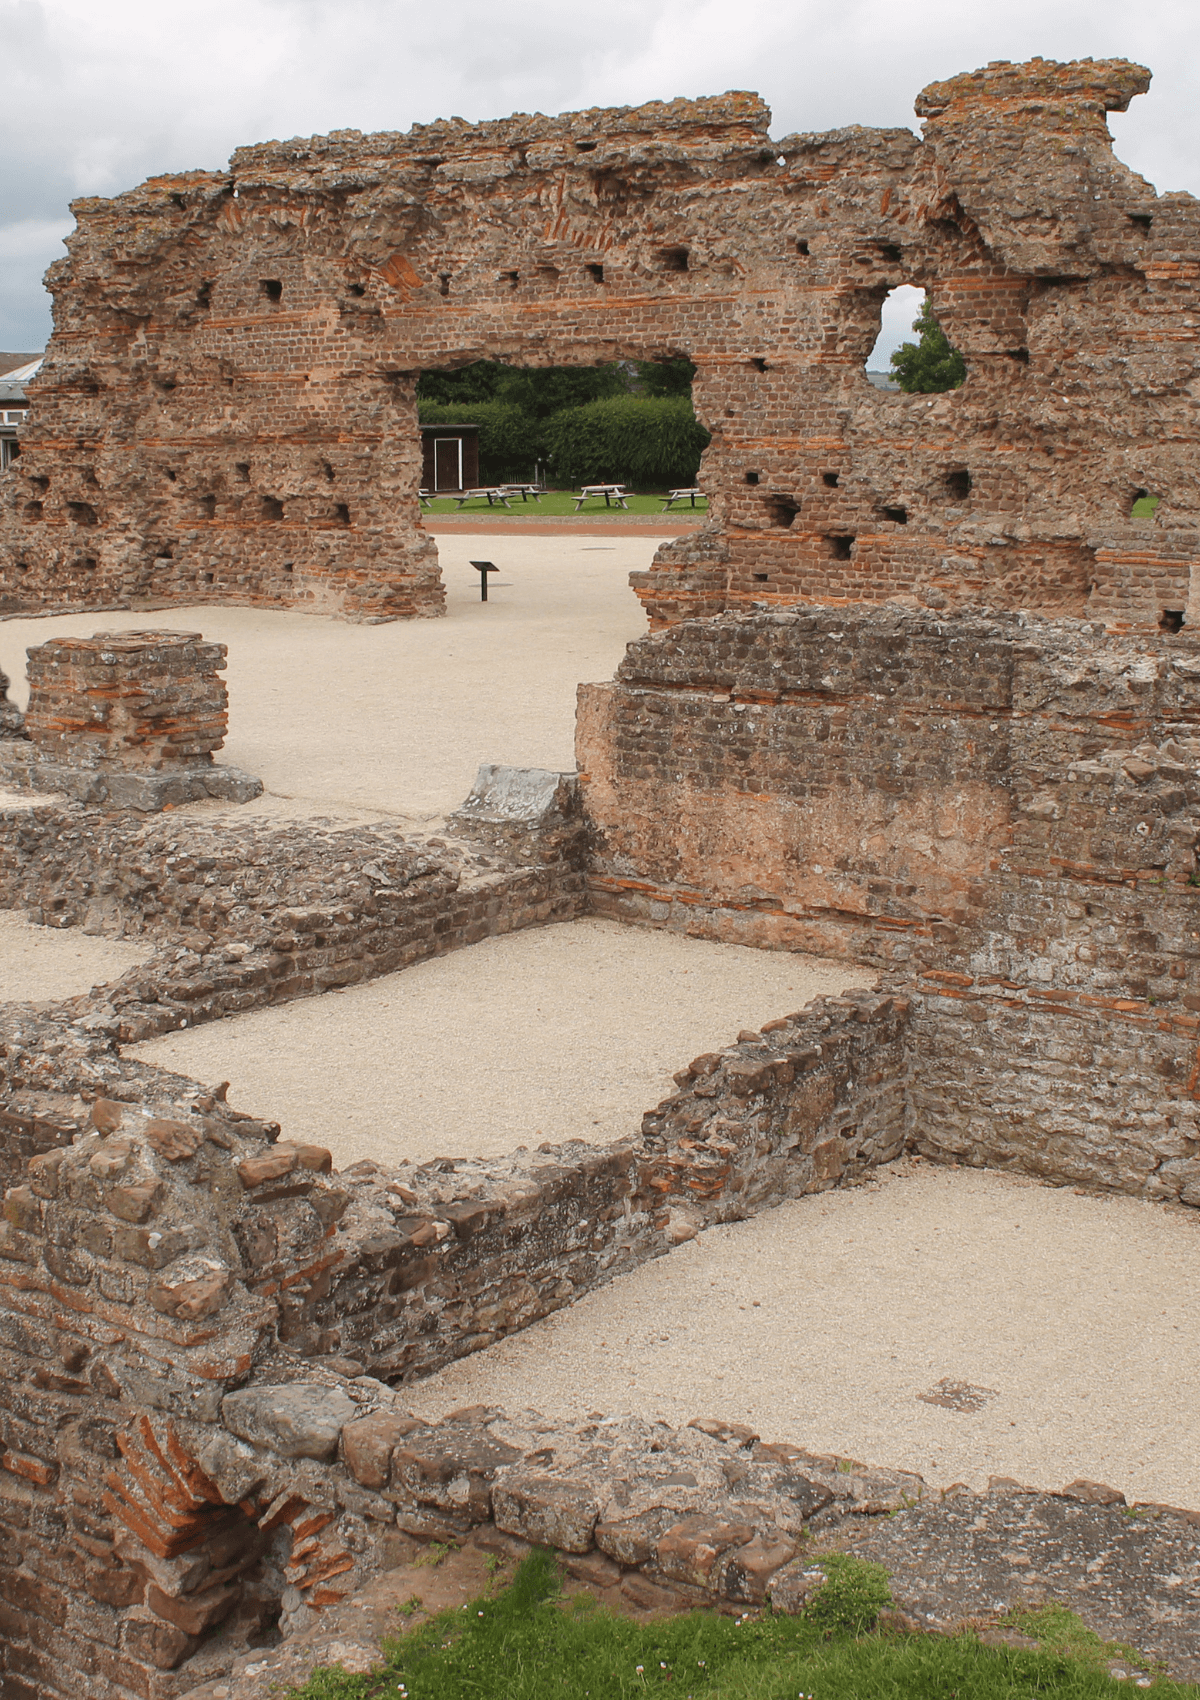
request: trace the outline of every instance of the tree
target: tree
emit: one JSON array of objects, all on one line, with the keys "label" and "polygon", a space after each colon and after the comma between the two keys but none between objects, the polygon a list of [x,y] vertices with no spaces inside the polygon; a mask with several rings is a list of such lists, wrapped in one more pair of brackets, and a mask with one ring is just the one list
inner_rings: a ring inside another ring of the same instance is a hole
[{"label": "tree", "polygon": [[643,392],[650,396],[690,396],[692,383],[696,369],[694,363],[685,356],[668,360],[636,363],[639,383]]},{"label": "tree", "polygon": [[418,382],[418,400],[454,405],[498,401],[518,408],[535,419],[543,419],[563,409],[583,405],[596,400],[629,393],[631,386],[629,374],[620,364],[589,367],[514,368],[498,362],[481,361],[453,372],[423,371]]},{"label": "tree", "polygon": [[696,420],[688,396],[641,397],[629,395],[612,397],[555,413],[542,427],[555,480],[570,485],[605,481],[626,482],[646,489],[691,483],[695,479],[703,449],[710,440],[710,433]]},{"label": "tree", "polygon": [[948,391],[960,386],[966,379],[966,366],[962,355],[951,346],[933,314],[928,296],[911,328],[920,334],[918,343],[906,342],[891,355],[891,365],[901,390],[910,393],[931,393]]}]

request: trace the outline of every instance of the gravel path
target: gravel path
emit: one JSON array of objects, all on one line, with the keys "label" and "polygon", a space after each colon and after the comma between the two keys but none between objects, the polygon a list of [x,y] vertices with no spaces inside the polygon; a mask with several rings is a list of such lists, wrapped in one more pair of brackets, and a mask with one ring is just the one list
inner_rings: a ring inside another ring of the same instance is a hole
[{"label": "gravel path", "polygon": [[642,1114],[674,1089],[671,1075],[696,1055],[731,1042],[738,1032],[798,1008],[816,996],[872,982],[868,971],[807,957],[715,944],[597,919],[507,934],[359,986],[167,1035],[130,1049],[128,1054],[215,1084],[229,1078],[231,1103],[283,1122],[285,1136],[328,1145],[339,1168],[366,1156],[381,1162],[504,1154],[519,1146],[577,1138],[599,1143],[638,1133]]},{"label": "gravel path", "polygon": [[[904,1161],[881,1172],[883,1183],[801,1200],[740,1224],[716,1228],[541,1323],[406,1390],[415,1412],[428,1417],[476,1403],[536,1408],[550,1417],[629,1413],[678,1424],[702,1415],[752,1423],[764,1436],[919,1473],[937,1487],[959,1480],[979,1488],[995,1473],[1053,1490],[1080,1476],[1109,1483],[1135,1498],[1200,1507],[1200,1460],[1194,1438],[1200,1328],[1200,1214],[1121,1198],[1084,1196],[993,1172],[936,1168]],[[980,1409],[965,1412],[921,1400],[944,1379],[980,1389]]]},{"label": "gravel path", "polygon": [[18,912],[0,910],[0,1002],[57,1000],[82,994],[117,977],[152,953],[147,941],[125,942],[86,936],[78,929],[56,929],[32,925]]},{"label": "gravel path", "polygon": [[[465,800],[481,761],[572,770],[576,684],[610,678],[628,642],[644,634],[646,619],[627,581],[630,570],[647,566],[662,539],[629,537],[610,531],[602,536],[444,536],[437,541],[448,594],[448,617],[362,627],[302,613],[240,608],[191,607],[0,621],[0,667],[14,681],[10,696],[23,707],[27,699],[24,649],[53,635],[88,635],[99,630],[162,627],[196,631],[229,646],[230,733],[219,759],[261,777],[269,796],[240,812],[278,815],[322,813],[358,818],[389,814],[415,820],[437,818]],[[489,558],[500,567],[483,605],[470,558]],[[225,805],[190,805],[187,812],[220,810]]]}]

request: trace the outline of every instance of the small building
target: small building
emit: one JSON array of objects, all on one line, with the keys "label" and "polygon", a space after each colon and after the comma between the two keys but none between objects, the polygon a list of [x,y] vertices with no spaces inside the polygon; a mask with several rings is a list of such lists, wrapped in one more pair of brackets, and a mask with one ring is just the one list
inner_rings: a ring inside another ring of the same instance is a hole
[{"label": "small building", "polygon": [[421,488],[432,493],[452,493],[479,486],[479,427],[475,424],[436,424],[421,425],[423,458]]},{"label": "small building", "polygon": [[25,420],[28,409],[24,385],[38,371],[43,357],[37,356],[0,376],[0,471],[8,467],[19,453],[18,428]]}]

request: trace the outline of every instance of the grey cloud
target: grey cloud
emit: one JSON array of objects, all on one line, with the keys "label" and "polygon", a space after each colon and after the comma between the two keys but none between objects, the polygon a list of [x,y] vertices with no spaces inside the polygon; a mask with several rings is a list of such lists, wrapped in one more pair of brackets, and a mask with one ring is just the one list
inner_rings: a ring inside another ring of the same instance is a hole
[{"label": "grey cloud", "polygon": [[742,88],[758,89],[774,108],[776,135],[854,123],[913,126],[912,98],[925,83],[993,59],[1124,55],[1152,66],[1153,90],[1112,123],[1120,155],[1162,189],[1200,189],[1200,139],[1193,122],[1200,77],[1200,16],[1192,0],[1144,0],[1135,17],[1125,0],[1011,0],[987,9],[951,0],[804,0],[785,8],[776,0],[605,0],[604,6],[569,6],[561,0],[454,0],[209,0],[203,9],[168,6],[152,0],[0,0],[6,122],[6,168],[0,190],[0,347],[37,346],[48,332],[48,306],[39,275],[56,256],[67,203],[74,195],[114,193],[160,171],[220,167],[240,143],[342,128],[395,129],[455,113],[476,121],[518,110],[556,111]]}]

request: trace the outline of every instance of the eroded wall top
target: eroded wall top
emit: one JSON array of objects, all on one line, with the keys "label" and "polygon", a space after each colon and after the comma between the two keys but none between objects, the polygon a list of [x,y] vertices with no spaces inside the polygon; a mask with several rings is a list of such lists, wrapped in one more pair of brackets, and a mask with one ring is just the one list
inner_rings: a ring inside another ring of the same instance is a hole
[{"label": "eroded wall top", "polygon": [[[973,602],[1151,625],[1186,612],[1200,498],[1194,444],[1200,222],[1191,196],[1161,196],[1114,158],[1104,116],[1147,87],[1150,74],[1125,60],[999,64],[929,87],[917,102],[925,133],[856,127],[772,141],[765,107],[753,94],[470,125],[456,120],[378,136],[349,132],[240,149],[226,171],[157,178],[114,200],[78,200],[69,258],[50,268],[57,327],[3,502],[0,598],[5,607],[123,605],[152,597],[312,606],[369,618],[442,611],[435,556],[417,510],[416,374],[485,357],[531,365],[692,356],[695,404],[714,436],[701,475],[712,501],[706,533],[665,547],[639,589],[655,622],[757,600]],[[906,282],[924,287],[969,370],[962,388],[937,397],[879,392],[863,376],[888,290]],[[1152,520],[1131,512],[1141,493],[1160,498]]]}]

